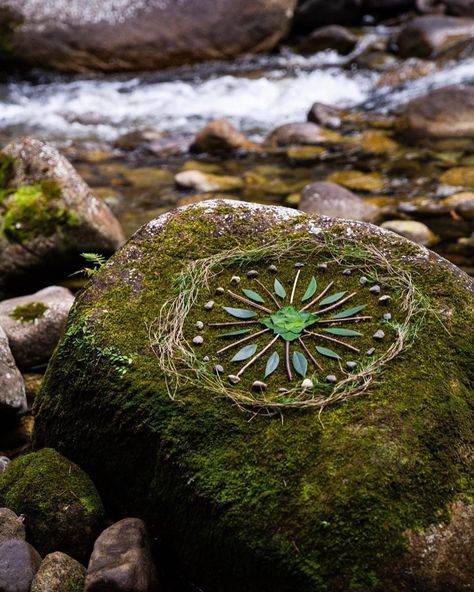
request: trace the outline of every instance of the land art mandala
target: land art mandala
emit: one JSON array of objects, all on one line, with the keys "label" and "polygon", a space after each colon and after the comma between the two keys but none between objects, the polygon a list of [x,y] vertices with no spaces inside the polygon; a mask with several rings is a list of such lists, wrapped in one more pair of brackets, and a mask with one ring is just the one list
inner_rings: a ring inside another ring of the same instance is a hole
[{"label": "land art mandala", "polygon": [[182,272],[177,281],[178,296],[165,306],[154,335],[157,355],[163,370],[178,383],[189,381],[202,388],[228,397],[243,407],[264,408],[324,406],[365,392],[374,378],[407,345],[417,308],[415,291],[410,275],[396,272],[376,249],[350,251],[345,247],[296,243],[246,251],[237,249],[212,258],[194,261]]}]

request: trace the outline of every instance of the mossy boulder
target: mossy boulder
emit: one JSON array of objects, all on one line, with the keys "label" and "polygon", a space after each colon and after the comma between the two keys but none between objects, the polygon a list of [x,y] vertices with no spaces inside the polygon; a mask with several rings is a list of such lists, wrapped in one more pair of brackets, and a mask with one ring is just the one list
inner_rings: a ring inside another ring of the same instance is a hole
[{"label": "mossy boulder", "polygon": [[10,142],[0,153],[0,297],[19,291],[31,291],[31,286],[44,284],[47,280],[68,272],[76,271],[80,266],[80,252],[98,252],[111,254],[123,243],[124,237],[120,226],[106,204],[97,199],[69,162],[53,148],[42,142],[31,138],[23,138]]},{"label": "mossy boulder", "polygon": [[104,514],[101,500],[90,478],[77,466],[52,449],[44,449],[38,452],[31,453],[14,460],[0,477],[0,504],[26,516],[27,538],[42,555],[61,550],[81,562],[86,562],[95,540],[103,525]]},{"label": "mossy boulder", "polygon": [[[87,470],[117,517],[133,515],[145,519],[176,560],[179,572],[205,590],[303,592],[428,590],[432,592],[468,590],[472,582],[473,532],[468,518],[449,531],[457,507],[469,518],[473,503],[474,385],[474,295],[472,281],[461,271],[428,250],[373,225],[303,215],[293,210],[227,201],[211,201],[174,211],[145,225],[97,275],[75,302],[65,335],[50,364],[36,408],[35,446],[54,446]],[[459,544],[443,574],[436,572],[442,542],[455,530]],[[259,318],[261,335],[247,340],[246,328]],[[424,553],[434,528],[442,529],[429,554]]]}]

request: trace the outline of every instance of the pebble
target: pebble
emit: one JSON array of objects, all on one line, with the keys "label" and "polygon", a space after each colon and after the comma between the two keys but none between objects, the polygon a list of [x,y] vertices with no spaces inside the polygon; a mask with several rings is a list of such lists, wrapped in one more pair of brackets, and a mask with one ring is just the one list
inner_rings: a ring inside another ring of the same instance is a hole
[{"label": "pebble", "polygon": [[359,282],[361,285],[365,285],[368,281],[368,278],[364,276],[362,276],[359,281]]},{"label": "pebble", "polygon": [[304,267],[304,263],[300,262],[298,262],[294,264],[294,268],[300,268]]},{"label": "pebble", "polygon": [[225,293],[225,289],[222,287],[217,287],[215,292],[217,296],[218,295],[223,295]]},{"label": "pebble", "polygon": [[222,365],[215,365],[213,368],[213,373],[219,376],[220,375],[224,373],[224,369]]},{"label": "pebble", "polygon": [[343,270],[342,274],[347,276],[352,274],[352,270],[350,269],[346,269],[344,270]]},{"label": "pebble", "polygon": [[272,264],[273,265],[268,266],[267,270],[271,273],[277,273],[278,270],[276,266]]},{"label": "pebble", "polygon": [[5,471],[10,463],[10,459],[8,457],[4,456],[0,456],[0,475]]},{"label": "pebble", "polygon": [[240,377],[239,377],[236,375],[228,375],[228,379],[231,384],[238,384],[240,381]]},{"label": "pebble", "polygon": [[370,356],[372,356],[375,352],[376,351],[374,347],[371,348],[367,351],[367,355]]},{"label": "pebble", "polygon": [[86,569],[77,561],[62,552],[55,552],[46,556],[42,562],[40,567],[33,580],[30,592],[66,592],[83,591],[86,574]]},{"label": "pebble", "polygon": [[357,367],[357,363],[353,361],[350,361],[346,362],[346,368],[351,371],[356,369],[355,368]]},{"label": "pebble", "polygon": [[381,290],[380,286],[376,284],[377,285],[372,286],[369,290],[369,292],[376,295],[380,294]]},{"label": "pebble", "polygon": [[323,264],[318,264],[318,269],[322,271],[326,271],[328,267],[327,263],[321,263]]},{"label": "pebble", "polygon": [[204,327],[204,323],[201,321],[197,321],[195,325],[195,326],[198,330],[202,330]]},{"label": "pebble", "polygon": [[256,270],[249,270],[247,273],[247,277],[250,278],[255,278],[259,276],[259,272]]},{"label": "pebble", "polygon": [[214,306],[214,301],[210,300],[204,305],[204,309],[208,311],[212,310]]},{"label": "pebble", "polygon": [[240,283],[241,279],[239,276],[232,276],[230,283],[233,285],[238,285]]},{"label": "pebble", "polygon": [[17,539],[11,539],[0,544],[0,590],[3,592],[29,592],[32,581],[41,564],[41,557],[33,547],[25,541]]},{"label": "pebble", "polygon": [[376,331],[373,336],[374,339],[380,341],[384,339],[385,335],[384,331],[380,329]]},{"label": "pebble", "polygon": [[329,375],[327,376],[326,377],[326,382],[333,384],[337,382],[337,377],[334,375]]},{"label": "pebble", "polygon": [[208,357],[207,355],[203,357],[203,361],[204,363],[208,363],[210,360],[209,355]]},{"label": "pebble", "polygon": [[391,313],[384,313],[383,315],[383,319],[386,321],[390,321],[392,318],[392,317]]},{"label": "pebble", "polygon": [[267,384],[261,381],[256,380],[252,385],[252,389],[255,391],[260,392],[264,392],[267,388]]},{"label": "pebble", "polygon": [[25,540],[25,527],[23,521],[11,510],[7,508],[0,508],[0,543],[14,539]]},{"label": "pebble", "polygon": [[380,305],[387,305],[390,303],[391,299],[392,298],[388,295],[384,295],[380,297],[378,301]]},{"label": "pebble", "polygon": [[192,341],[193,341],[193,344],[198,345],[202,345],[204,341],[204,338],[201,336],[195,336]]},{"label": "pebble", "polygon": [[310,379],[307,378],[302,381],[301,386],[304,389],[309,389],[313,388],[314,385],[311,379]]},{"label": "pebble", "polygon": [[283,387],[281,388],[280,389],[279,387],[278,392],[283,394],[288,392],[288,389],[287,389]]}]

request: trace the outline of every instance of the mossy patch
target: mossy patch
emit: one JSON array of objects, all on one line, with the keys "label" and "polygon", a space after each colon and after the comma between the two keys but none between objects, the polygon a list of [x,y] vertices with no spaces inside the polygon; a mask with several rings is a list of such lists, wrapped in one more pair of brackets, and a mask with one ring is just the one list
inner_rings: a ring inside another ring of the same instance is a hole
[{"label": "mossy patch", "polygon": [[61,191],[58,185],[52,181],[43,181],[37,184],[23,186],[10,193],[3,202],[2,207],[4,211],[0,229],[0,233],[12,242],[26,243],[39,236],[48,237],[69,227],[78,225],[79,221],[77,214],[65,207],[61,200]]},{"label": "mossy patch", "polygon": [[[371,243],[412,275],[418,290],[430,299],[433,311],[419,328],[414,346],[395,359],[366,395],[327,409],[321,415],[311,411],[291,410],[282,415],[251,415],[238,409],[231,401],[194,387],[184,388],[173,401],[150,344],[150,324],[158,317],[182,267],[191,260],[235,247],[255,247],[283,236],[296,239],[318,225],[330,236],[352,236],[360,225],[335,224],[300,215],[283,220],[261,211],[224,205],[208,210],[197,207],[171,216],[165,225],[145,228],[97,275],[77,301],[68,320],[68,329],[48,370],[37,407],[36,445],[55,445],[88,469],[114,511],[142,516],[164,538],[186,576],[204,589],[257,592],[386,590],[391,566],[407,553],[407,530],[421,531],[432,524],[449,520],[449,503],[461,497],[471,504],[474,500],[473,463],[459,452],[474,447],[474,336],[466,329],[474,324],[473,301],[463,278],[413,245],[368,229],[359,240]],[[132,360],[125,374],[118,372],[112,360],[96,354],[109,348]],[[93,336],[94,349],[80,337],[82,332]],[[396,583],[410,590],[409,573]]]},{"label": "mossy patch", "polygon": [[48,308],[44,303],[40,302],[33,302],[28,304],[23,305],[19,305],[11,312],[9,316],[13,319],[18,321],[22,323],[30,323],[35,321],[44,317],[44,315]]},{"label": "mossy patch", "polygon": [[38,452],[25,455],[13,461],[6,472],[0,476],[0,505],[12,509],[18,514],[25,514],[27,518],[27,527],[31,541],[42,555],[61,550],[79,561],[85,561],[100,530],[104,516],[102,502],[91,480],[79,467],[51,449],[44,449]]}]

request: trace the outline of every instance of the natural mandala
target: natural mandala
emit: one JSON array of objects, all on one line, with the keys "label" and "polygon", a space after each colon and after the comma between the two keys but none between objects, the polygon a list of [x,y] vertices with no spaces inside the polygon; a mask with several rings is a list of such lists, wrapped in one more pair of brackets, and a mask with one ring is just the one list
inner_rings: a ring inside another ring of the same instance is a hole
[{"label": "natural mandala", "polygon": [[217,394],[227,396],[243,407],[265,408],[323,406],[365,392],[373,379],[405,346],[413,328],[413,320],[419,308],[410,274],[393,269],[383,255],[375,249],[348,249],[347,245],[316,245],[312,242],[272,245],[247,251],[236,249],[210,258],[193,261],[177,279],[177,298],[166,304],[154,328],[154,345],[159,361],[169,380],[172,397],[183,382],[191,382]]}]

